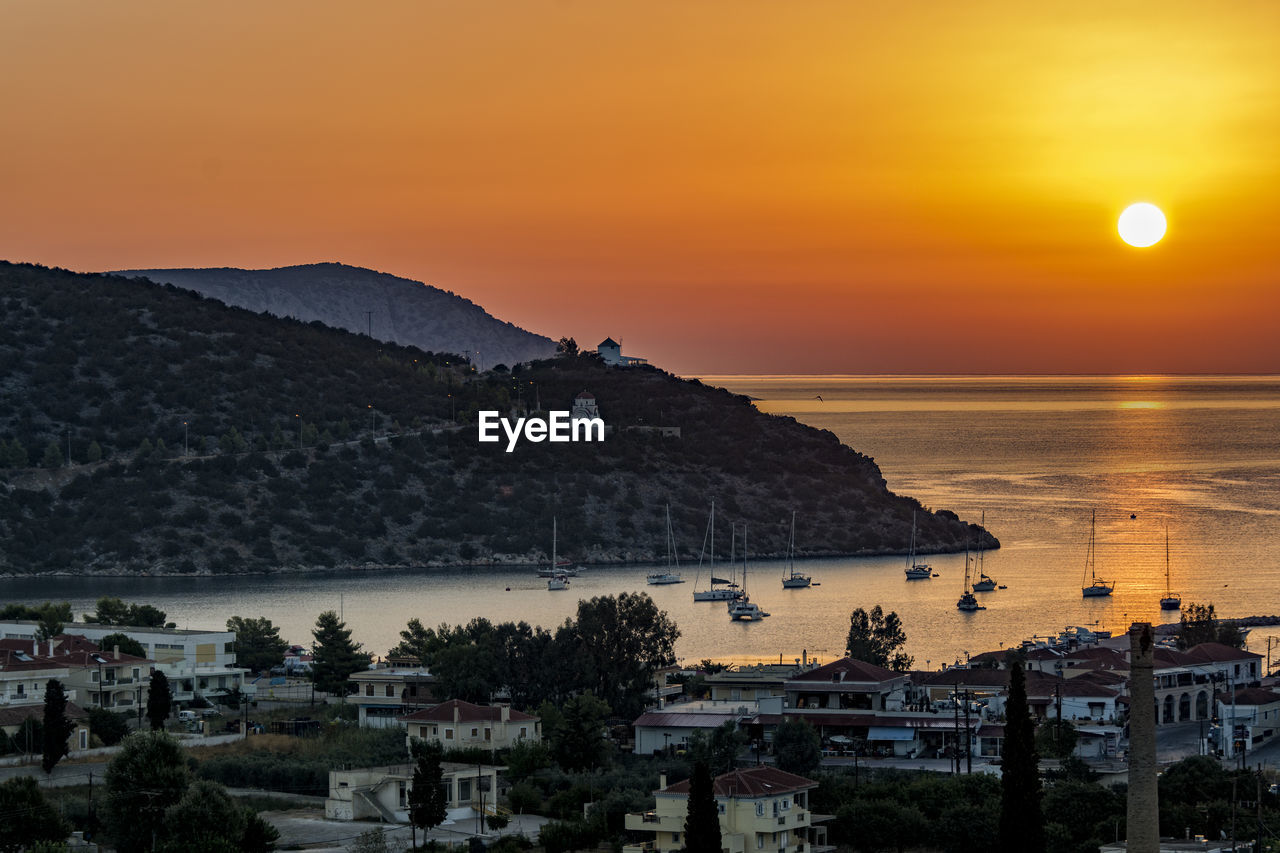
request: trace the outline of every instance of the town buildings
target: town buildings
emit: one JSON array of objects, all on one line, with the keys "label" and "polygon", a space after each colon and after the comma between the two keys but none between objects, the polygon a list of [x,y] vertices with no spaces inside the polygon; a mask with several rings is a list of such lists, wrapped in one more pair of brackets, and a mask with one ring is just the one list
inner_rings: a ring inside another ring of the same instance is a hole
[{"label": "town buildings", "polygon": [[417,740],[441,744],[447,749],[479,748],[493,750],[509,748],[522,741],[539,742],[542,737],[540,721],[538,717],[513,709],[508,705],[482,706],[454,699],[429,708],[402,716],[400,720],[406,724],[408,745]]}]

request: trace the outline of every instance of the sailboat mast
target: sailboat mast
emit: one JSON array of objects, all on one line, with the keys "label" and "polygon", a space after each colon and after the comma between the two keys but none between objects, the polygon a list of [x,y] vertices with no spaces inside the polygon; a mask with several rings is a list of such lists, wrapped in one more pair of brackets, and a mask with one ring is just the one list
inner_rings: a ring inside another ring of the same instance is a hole
[{"label": "sailboat mast", "polygon": [[557,522],[556,517],[553,516],[553,545],[551,567],[552,574],[554,575],[557,564]]}]

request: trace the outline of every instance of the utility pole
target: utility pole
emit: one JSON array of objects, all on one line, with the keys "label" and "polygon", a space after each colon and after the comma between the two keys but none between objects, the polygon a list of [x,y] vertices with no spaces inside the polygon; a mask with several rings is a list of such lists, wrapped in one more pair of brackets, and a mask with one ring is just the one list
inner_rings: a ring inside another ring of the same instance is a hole
[{"label": "utility pole", "polygon": [[959,691],[957,686],[952,695],[953,701],[953,718],[955,738],[953,751],[954,753],[953,763],[954,767],[954,775],[960,775],[959,728]]},{"label": "utility pole", "polygon": [[965,712],[964,716],[965,730],[965,746],[966,774],[971,775],[972,771],[972,744],[970,730],[970,706],[969,691],[966,689],[964,693],[965,701]]}]

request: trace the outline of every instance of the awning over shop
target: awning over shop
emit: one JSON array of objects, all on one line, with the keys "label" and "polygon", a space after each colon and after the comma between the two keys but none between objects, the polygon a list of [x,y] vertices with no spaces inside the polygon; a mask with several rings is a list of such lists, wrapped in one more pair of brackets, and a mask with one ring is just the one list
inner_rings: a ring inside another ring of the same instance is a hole
[{"label": "awning over shop", "polygon": [[868,732],[868,740],[877,741],[910,741],[915,739],[914,729],[906,727],[887,727],[871,726]]}]

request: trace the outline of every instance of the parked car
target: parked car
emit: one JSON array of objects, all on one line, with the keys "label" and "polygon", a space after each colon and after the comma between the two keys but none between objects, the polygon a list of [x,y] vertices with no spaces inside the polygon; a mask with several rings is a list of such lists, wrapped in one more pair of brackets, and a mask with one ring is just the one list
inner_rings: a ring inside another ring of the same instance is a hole
[{"label": "parked car", "polygon": [[183,710],[178,712],[178,719],[182,722],[192,722],[197,719],[197,715],[195,711],[189,710]]},{"label": "parked car", "polygon": [[221,716],[222,712],[217,708],[212,707],[203,710],[200,716],[207,718]]}]

